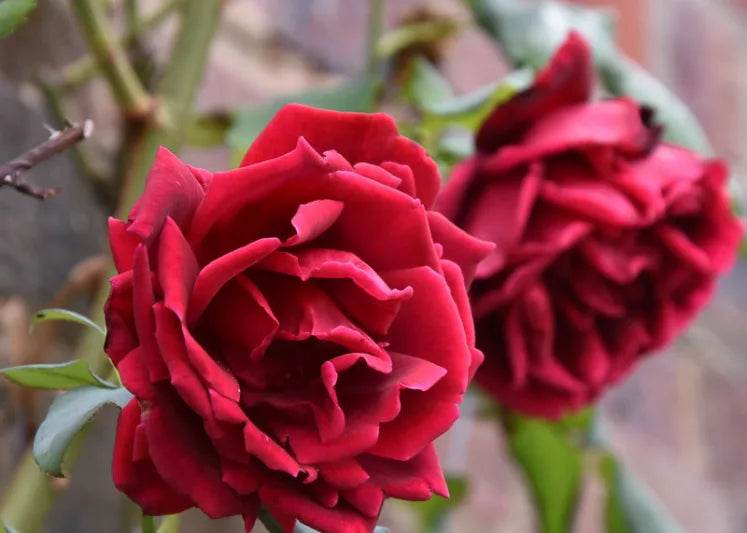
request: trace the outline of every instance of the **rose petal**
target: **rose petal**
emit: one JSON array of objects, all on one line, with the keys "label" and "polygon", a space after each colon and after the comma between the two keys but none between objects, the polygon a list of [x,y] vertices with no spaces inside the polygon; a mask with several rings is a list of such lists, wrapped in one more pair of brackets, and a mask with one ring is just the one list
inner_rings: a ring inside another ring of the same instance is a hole
[{"label": "rose petal", "polygon": [[422,452],[405,462],[392,460],[365,454],[358,459],[361,464],[372,477],[369,483],[379,485],[388,496],[410,500],[426,500],[431,498],[433,492],[448,499],[449,492],[438,461],[435,446],[431,443],[426,446]]},{"label": "rose petal", "polygon": [[575,32],[571,32],[566,40],[554,55],[547,66],[536,75],[534,82],[530,88],[518,94],[505,103],[498,106],[483,123],[476,136],[476,146],[479,152],[493,152],[501,146],[513,142],[528,124],[551,113],[555,110],[574,103],[587,101],[591,93],[593,80],[593,69],[591,53],[584,39]]},{"label": "rose petal", "polygon": [[258,239],[250,243],[216,259],[201,269],[195,280],[194,286],[191,296],[188,318],[188,324],[193,325],[202,314],[205,309],[221,288],[232,279],[236,278],[239,274],[265,257],[273,251],[280,247],[281,243],[279,239],[274,238]]},{"label": "rose petal", "polygon": [[471,311],[468,296],[464,289],[464,280],[461,269],[454,263],[447,261],[442,261],[442,267],[444,272],[444,276],[458,309],[465,331],[467,343],[471,354],[471,359],[469,369],[469,376],[471,380],[474,376],[477,369],[484,359],[483,353],[474,347],[476,339],[475,335],[474,322]]},{"label": "rose petal", "polygon": [[608,146],[638,155],[650,149],[656,141],[658,131],[647,127],[641,120],[639,103],[627,98],[584,103],[568,106],[543,116],[529,126],[520,144],[507,146],[489,158],[482,171],[491,173],[511,169],[518,165],[528,163],[537,159],[572,150],[582,150],[591,147]]},{"label": "rose petal", "polygon": [[[403,180],[390,172],[381,166],[363,162],[354,165],[353,170],[356,173],[360,175],[374,180],[385,185],[396,189],[401,185]],[[412,173],[410,170],[410,176]]]},{"label": "rose petal", "polygon": [[115,266],[119,273],[133,269],[132,263],[135,247],[142,241],[138,236],[128,232],[126,223],[115,218],[109,217],[108,222],[109,238],[112,255]]},{"label": "rose petal", "polygon": [[[397,317],[390,328],[388,339],[389,343],[389,350],[427,360],[442,368],[447,369],[447,373],[435,387],[444,398],[458,398],[466,390],[471,359],[465,331],[461,321],[460,312],[442,275],[427,267],[387,272],[383,279],[393,287],[411,286],[414,292],[412,298],[404,302]],[[419,324],[419,335],[412,335],[412,324]]]},{"label": "rose petal", "polygon": [[385,335],[403,300],[409,298],[412,292],[409,287],[399,290],[391,289],[374,270],[354,254],[341,250],[334,250],[319,248],[298,251],[294,254],[278,251],[263,259],[258,266],[276,272],[295,276],[304,281],[311,279],[348,280],[353,283],[345,283],[338,281],[324,284],[323,288],[334,297],[336,301],[346,312],[376,333]]},{"label": "rose petal", "polygon": [[213,414],[205,386],[189,363],[179,319],[176,315],[164,306],[163,302],[159,302],[154,307],[154,313],[156,324],[155,335],[163,358],[169,370],[171,383],[184,401],[197,413],[205,419],[212,418]]},{"label": "rose petal", "polygon": [[104,308],[107,330],[106,339],[104,345],[104,349],[115,366],[138,345],[136,327],[134,322],[132,285],[133,275],[132,270],[110,278],[111,291]]},{"label": "rose petal", "polygon": [[398,135],[396,124],[389,116],[382,113],[369,114],[363,113],[344,113],[313,108],[297,104],[288,104],[279,111],[253,143],[241,164],[242,167],[280,156],[292,150],[298,138],[303,138],[320,153],[334,149],[353,164],[360,163],[378,164],[388,161],[405,164],[413,170],[417,195],[427,207],[431,206],[440,185],[440,180],[437,167],[421,146],[407,138]]},{"label": "rose petal", "polygon": [[296,229],[296,234],[284,242],[284,246],[296,246],[311,241],[326,231],[339,217],[345,205],[343,202],[332,200],[318,200],[300,205],[296,213],[291,220],[291,224]]},{"label": "rose petal", "polygon": [[376,518],[364,516],[346,506],[339,505],[332,509],[327,508],[308,497],[286,482],[278,481],[274,483],[263,485],[259,491],[261,501],[280,524],[287,533],[292,533],[297,520],[314,529],[328,533],[370,533],[376,525]]},{"label": "rose petal", "polygon": [[428,219],[434,241],[443,246],[443,252],[444,258],[451,261],[459,266],[467,284],[471,283],[478,265],[495,247],[493,243],[478,239],[460,229],[439,213],[434,211],[428,211]]},{"label": "rose petal", "polygon": [[345,500],[355,507],[358,511],[367,516],[378,518],[384,501],[384,492],[380,487],[373,483],[365,483],[350,489],[342,491],[342,495]]},{"label": "rose petal", "polygon": [[158,235],[166,219],[171,218],[179,228],[188,228],[194,213],[204,196],[203,188],[190,171],[177,157],[162,146],[158,151],[153,165],[148,174],[145,190],[138,203],[137,214],[128,229],[129,232],[140,237],[143,241],[150,242],[154,235]]},{"label": "rose petal", "polygon": [[252,500],[240,496],[223,482],[219,459],[206,436],[198,417],[170,392],[164,389],[158,389],[158,401],[153,403],[144,419],[150,454],[158,472],[167,483],[177,486],[209,516],[214,519],[239,514],[250,508]]},{"label": "rose petal", "polygon": [[241,358],[230,358],[226,352],[226,361],[236,375],[241,379],[245,367],[246,353],[249,352],[249,359],[253,361],[259,360],[274,337],[279,324],[267,301],[258,288],[250,279],[244,276],[239,276],[230,281],[215,297],[202,319],[207,329],[224,343],[234,345],[241,349]]},{"label": "rose petal", "polygon": [[124,386],[137,397],[141,399],[150,400],[154,400],[154,394],[153,385],[142,354],[142,348],[139,346],[135,348],[119,361],[117,368]]},{"label": "rose petal", "polygon": [[318,465],[319,471],[319,475],[331,485],[337,487],[342,490],[356,487],[366,482],[370,477],[363,467],[354,459],[345,460]]},{"label": "rose petal", "polygon": [[136,461],[133,457],[136,428],[141,424],[141,412],[138,400],[132,399],[122,410],[119,416],[112,460],[112,475],[115,486],[135,501],[147,514],[156,515],[175,514],[180,513],[193,506],[191,501],[178,493],[161,478],[150,458],[144,458]]},{"label": "rose petal", "polygon": [[153,382],[161,381],[169,379],[168,370],[161,356],[155,337],[155,321],[153,313],[153,307],[155,300],[152,283],[152,273],[150,268],[147,250],[141,243],[134,251],[133,268],[133,314],[141,350],[142,361],[146,366],[148,374]]},{"label": "rose petal", "polygon": [[295,180],[315,180],[326,173],[326,161],[302,138],[295,137],[292,141],[292,145],[273,159],[226,172],[220,172],[215,174],[202,202],[196,211],[189,234],[189,241],[196,248],[202,243],[210,230],[219,220],[232,218],[238,211],[262,202],[270,192],[282,189]]},{"label": "rose petal", "polygon": [[163,299],[166,307],[175,313],[184,322],[192,290],[198,271],[198,264],[190,247],[176,223],[170,218],[166,218],[159,240],[158,261],[157,271],[160,284],[163,291]]}]

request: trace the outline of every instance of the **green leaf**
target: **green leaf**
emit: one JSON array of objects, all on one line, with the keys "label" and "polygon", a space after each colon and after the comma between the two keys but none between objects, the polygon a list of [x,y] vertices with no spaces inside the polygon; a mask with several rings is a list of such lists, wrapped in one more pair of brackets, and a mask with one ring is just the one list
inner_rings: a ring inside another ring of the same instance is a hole
[{"label": "green leaf", "polygon": [[2,521],[0,521],[0,533],[18,533],[15,529],[9,526]]},{"label": "green leaf", "polygon": [[329,110],[369,112],[373,110],[375,101],[380,85],[380,79],[372,77],[366,78],[331,89],[325,90],[316,90],[275,99],[263,105],[237,111],[234,116],[233,121],[226,138],[228,145],[242,156],[260,133],[283,105],[290,103],[298,103]]},{"label": "green leaf", "polygon": [[61,390],[67,390],[86,385],[91,385],[96,387],[114,389],[115,385],[104,380],[95,374],[90,368],[87,362],[79,360],[58,364],[39,364],[19,366],[0,369],[0,373],[4,375],[7,379],[17,384],[30,388]]},{"label": "green leaf", "polygon": [[25,21],[31,11],[36,7],[36,0],[0,0],[0,39],[9,35],[20,25]]},{"label": "green leaf", "polygon": [[538,71],[546,64],[557,48],[565,39],[569,31],[574,29],[582,34],[590,43],[597,63],[604,63],[613,59],[618,55],[614,39],[614,19],[608,10],[596,10],[554,2],[525,3],[514,0],[472,0],[470,3],[477,21],[494,39],[500,43],[504,52],[515,65],[528,66]]},{"label": "green leaf", "polygon": [[518,415],[512,415],[507,423],[509,449],[521,467],[526,477],[539,514],[542,533],[564,533],[570,532],[582,479],[582,454],[579,448],[569,443],[567,437],[567,429],[556,423],[522,417]]},{"label": "green leaf", "polygon": [[712,154],[712,149],[702,128],[692,113],[682,101],[659,81],[637,64],[625,56],[617,49],[615,37],[615,20],[611,11],[587,8],[548,1],[528,4],[514,0],[470,0],[476,19],[484,29],[500,43],[505,53],[514,64],[539,70],[547,63],[556,49],[565,39],[569,31],[576,30],[584,36],[591,46],[596,68],[607,91],[615,95],[627,95],[656,109],[655,120],[665,126],[664,139],[692,149],[706,156]]},{"label": "green leaf", "polygon": [[62,309],[50,308],[52,309],[42,309],[36,313],[32,321],[32,326],[40,322],[48,320],[61,320],[75,322],[95,329],[105,336],[106,332],[105,329],[94,322],[90,319],[80,314],[73,311]]},{"label": "green leaf", "polygon": [[468,158],[473,155],[475,150],[474,145],[474,134],[463,128],[449,128],[440,137],[438,146],[440,154],[456,161]]},{"label": "green leaf", "polygon": [[609,454],[603,457],[601,464],[602,477],[605,483],[607,490],[604,515],[607,533],[684,533],[684,529],[680,526],[662,505],[653,493],[624,464]]},{"label": "green leaf", "polygon": [[441,129],[458,126],[474,132],[497,105],[504,102],[523,89],[531,82],[532,76],[530,71],[526,69],[521,69],[512,73],[503,79],[466,94],[438,101],[421,107],[425,114],[422,127],[429,129]]},{"label": "green leaf", "polygon": [[451,86],[434,65],[421,56],[412,61],[411,70],[406,87],[407,92],[409,97],[418,108],[426,110],[430,109],[440,103],[454,98],[454,94]]},{"label": "green leaf", "polygon": [[43,471],[55,477],[63,477],[62,467],[65,454],[74,437],[103,405],[111,403],[123,408],[133,398],[132,394],[124,388],[106,389],[90,386],[83,386],[67,392],[58,397],[51,405],[47,415],[37,431],[33,445],[33,457]]},{"label": "green leaf", "polygon": [[617,463],[611,456],[606,455],[601,458],[600,467],[601,476],[606,488],[606,497],[604,507],[604,520],[606,533],[634,533],[631,527],[625,517],[620,500],[620,490],[617,477]]}]

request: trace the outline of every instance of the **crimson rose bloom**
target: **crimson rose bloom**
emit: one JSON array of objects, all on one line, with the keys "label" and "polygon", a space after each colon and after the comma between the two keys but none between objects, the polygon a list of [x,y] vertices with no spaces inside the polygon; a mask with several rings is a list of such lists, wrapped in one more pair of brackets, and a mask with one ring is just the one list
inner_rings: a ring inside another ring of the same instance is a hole
[{"label": "crimson rose bloom", "polygon": [[665,345],[690,322],[712,293],[716,276],[732,266],[741,231],[723,187],[728,171],[721,161],[703,161],[694,152],[658,141],[659,129],[650,125],[651,111],[626,98],[589,102],[593,71],[589,51],[582,38],[573,34],[530,88],[495,109],[476,135],[477,154],[457,166],[439,201],[438,209],[470,234],[498,245],[479,266],[470,294],[479,347],[487,358],[477,374],[478,384],[509,407],[535,416],[555,417],[593,402],[606,387],[622,379],[643,356]]},{"label": "crimson rose bloom", "polygon": [[135,399],[123,409],[119,420],[113,462],[114,483],[152,515],[176,513],[196,505],[213,518],[241,514],[251,530],[261,502],[284,528],[291,532],[297,519],[324,532],[371,532],[385,497],[419,500],[448,493],[432,441],[449,428],[458,416],[458,404],[483,355],[476,348],[465,282],[492,245],[475,240],[430,209],[441,182],[435,164],[418,144],[398,135],[394,122],[388,116],[330,112],[291,104],[282,109],[253,144],[239,169],[215,174],[187,166],[163,148],[158,154],[143,195],[126,222],[110,219],[110,239],[117,271],[106,308],[108,331],[106,350]]}]

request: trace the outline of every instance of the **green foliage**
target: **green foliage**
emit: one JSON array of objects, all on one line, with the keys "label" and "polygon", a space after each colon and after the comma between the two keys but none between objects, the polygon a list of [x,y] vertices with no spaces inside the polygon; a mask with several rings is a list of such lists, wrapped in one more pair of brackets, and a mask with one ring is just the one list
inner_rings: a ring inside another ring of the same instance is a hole
[{"label": "green foliage", "polygon": [[458,29],[458,25],[455,21],[443,19],[441,20],[431,20],[411,23],[397,28],[381,37],[376,44],[375,55],[380,59],[385,59],[395,55],[414,45],[423,44],[440,40],[451,35]]},{"label": "green foliage", "polygon": [[678,525],[648,488],[621,462],[608,454],[603,457],[600,465],[602,477],[607,490],[605,506],[605,521],[607,533],[684,533],[683,528]]},{"label": "green foliage", "polygon": [[0,374],[4,375],[8,380],[25,387],[41,389],[68,390],[87,385],[96,387],[113,389],[117,386],[102,379],[91,370],[87,362],[79,360],[58,364],[39,364],[19,366],[0,369]]},{"label": "green foliage", "polygon": [[45,419],[40,426],[36,434],[33,445],[33,457],[43,471],[55,477],[63,477],[63,461],[66,453],[74,437],[103,405],[111,403],[123,408],[133,397],[131,393],[122,387],[114,389],[89,386],[83,386],[64,393],[53,402]]},{"label": "green foliage", "polygon": [[298,103],[330,110],[369,112],[373,111],[377,94],[380,86],[380,79],[372,77],[348,83],[332,89],[324,90],[315,90],[276,99],[262,105],[237,111],[234,116],[226,138],[228,145],[232,148],[236,159],[240,159],[259,134],[274,116],[280,108],[289,103]]},{"label": "green foliage", "polygon": [[496,106],[507,100],[530,83],[532,78],[531,73],[528,69],[519,69],[505,78],[466,94],[455,96],[448,82],[433,65],[423,58],[418,58],[414,62],[405,87],[405,95],[423,115],[421,127],[427,130],[440,130],[450,127],[461,127],[474,132]]},{"label": "green foliage", "polygon": [[32,322],[32,326],[40,322],[51,320],[59,320],[75,322],[95,329],[105,336],[106,332],[105,329],[86,317],[73,311],[62,309],[50,308],[52,309],[43,309],[37,312],[34,317]]},{"label": "green foliage", "polygon": [[442,75],[438,69],[424,57],[417,57],[410,66],[411,70],[409,74],[405,88],[406,95],[419,109],[428,112],[439,104],[454,98],[454,93],[450,84]]},{"label": "green foliage", "polygon": [[582,480],[582,450],[568,441],[569,421],[556,423],[514,415],[506,423],[509,448],[525,475],[535,503],[543,533],[564,533],[570,532]]},{"label": "green foliage", "polygon": [[10,35],[19,26],[24,22],[30,13],[36,6],[36,0],[0,0],[0,39]]},{"label": "green foliage", "polygon": [[525,3],[514,0],[469,0],[476,20],[497,41],[514,64],[539,69],[547,63],[555,49],[563,42],[570,30],[574,29],[583,35],[591,45],[596,68],[606,89],[614,95],[627,95],[655,108],[657,121],[665,126],[664,138],[672,142],[686,146],[704,155],[710,155],[712,150],[703,130],[690,110],[667,88],[638,65],[619,52],[615,43],[615,21],[610,11],[595,10],[548,1],[536,3]]},{"label": "green foliage", "polygon": [[424,58],[420,57],[413,60],[402,93],[403,97],[414,105],[420,116],[419,120],[409,128],[400,129],[422,144],[439,165],[443,177],[445,180],[453,165],[472,154],[474,150],[474,133],[494,108],[524,88],[531,82],[532,74],[529,69],[520,69],[503,79],[463,95],[455,95],[449,83],[433,65]]},{"label": "green foliage", "polygon": [[202,148],[209,148],[221,145],[224,143],[227,134],[232,125],[232,116],[228,113],[221,112],[217,113],[201,115],[188,123],[185,132],[185,143],[190,146]]},{"label": "green foliage", "polygon": [[178,533],[180,523],[181,515],[177,514],[172,515],[167,515],[162,518],[156,533]]},{"label": "green foliage", "polygon": [[608,455],[604,455],[600,462],[600,474],[606,488],[606,495],[604,511],[604,522],[607,533],[634,533],[624,514],[620,499],[620,489],[618,481],[618,465],[614,458]]},{"label": "green foliage", "polygon": [[614,20],[608,11],[595,10],[553,2],[524,3],[513,0],[474,0],[470,2],[477,22],[502,46],[502,50],[514,64],[525,66],[538,70],[547,63],[558,46],[563,43],[569,31],[574,29],[584,35],[591,45],[597,64],[612,61],[618,53],[614,41]]},{"label": "green foliage", "polygon": [[155,524],[155,517],[150,515],[146,515],[144,511],[141,518],[141,533],[156,533]]}]

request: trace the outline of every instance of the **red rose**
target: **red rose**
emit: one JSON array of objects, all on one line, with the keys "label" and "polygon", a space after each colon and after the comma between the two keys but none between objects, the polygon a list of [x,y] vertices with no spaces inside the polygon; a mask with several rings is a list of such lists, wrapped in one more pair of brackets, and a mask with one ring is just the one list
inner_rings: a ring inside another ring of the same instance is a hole
[{"label": "red rose", "polygon": [[117,366],[124,384],[137,397],[120,414],[113,463],[114,484],[152,515],[170,514],[196,505],[213,518],[242,514],[250,531],[260,502],[288,532],[297,520],[325,532],[371,532],[385,497],[421,500],[447,492],[432,441],[449,428],[458,416],[458,404],[483,355],[476,349],[464,281],[491,246],[473,239],[430,209],[440,184],[436,166],[419,145],[397,134],[395,123],[387,116],[329,112],[291,104],[282,109],[253,144],[239,169],[215,174],[185,165],[165,149],[159,151],[144,193],[126,223],[110,219],[110,238],[117,271],[106,308],[108,331],[106,351]]},{"label": "red rose", "polygon": [[487,357],[476,378],[482,387],[512,409],[543,417],[555,417],[593,402],[605,388],[623,378],[640,358],[666,344],[690,322],[712,293],[716,276],[732,266],[741,232],[723,187],[728,170],[721,161],[704,161],[689,150],[658,141],[659,129],[650,125],[651,111],[626,98],[590,102],[593,72],[589,50],[582,39],[573,34],[530,88],[497,107],[481,127],[476,138],[477,155],[457,166],[439,201],[438,209],[470,234],[498,245],[479,266],[470,293],[479,347]]}]

